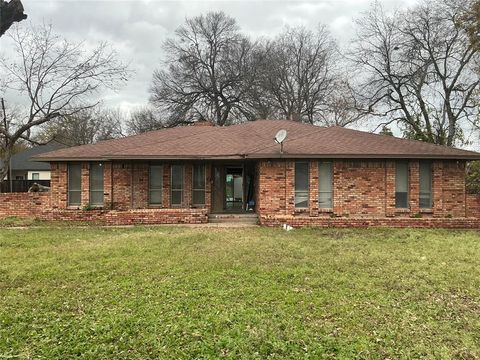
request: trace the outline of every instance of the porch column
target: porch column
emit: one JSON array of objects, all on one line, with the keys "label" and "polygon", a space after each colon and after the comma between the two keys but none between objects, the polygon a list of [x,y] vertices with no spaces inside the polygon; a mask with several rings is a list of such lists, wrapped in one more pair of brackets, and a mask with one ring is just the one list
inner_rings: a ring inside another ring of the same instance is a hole
[{"label": "porch column", "polygon": [[409,205],[412,216],[420,212],[419,204],[419,165],[419,161],[410,161],[409,164]]},{"label": "porch column", "polygon": [[396,161],[386,161],[385,164],[385,212],[386,216],[394,216],[396,211],[395,199],[396,185]]},{"label": "porch column", "polygon": [[186,163],[184,166],[184,190],[183,207],[187,208],[191,208],[192,206],[192,184],[193,168],[193,164],[191,163]]},{"label": "porch column", "polygon": [[310,169],[309,180],[309,208],[310,216],[318,216],[319,214],[318,198],[319,194],[318,165],[318,161],[312,160],[309,165]]},{"label": "porch column", "polygon": [[212,175],[212,164],[210,163],[206,163],[205,166],[205,206],[208,210],[208,212],[211,212],[212,190],[212,184],[213,180]]},{"label": "porch column", "polygon": [[170,198],[170,185],[171,179],[170,175],[171,169],[170,170],[171,166],[170,164],[164,164],[163,167],[163,187],[162,200],[162,204],[164,208],[169,208],[171,207]]},{"label": "porch column", "polygon": [[90,181],[90,163],[88,162],[82,162],[81,177],[81,206],[82,208],[89,205],[90,201],[90,193],[89,189]]},{"label": "porch column", "polygon": [[111,209],[113,204],[112,198],[113,194],[112,193],[113,189],[112,170],[113,170],[111,162],[105,162],[103,163],[104,185],[104,208],[107,209]]},{"label": "porch column", "polygon": [[433,201],[433,213],[434,217],[444,217],[443,202],[443,161],[434,161],[432,165],[433,167],[432,191]]}]

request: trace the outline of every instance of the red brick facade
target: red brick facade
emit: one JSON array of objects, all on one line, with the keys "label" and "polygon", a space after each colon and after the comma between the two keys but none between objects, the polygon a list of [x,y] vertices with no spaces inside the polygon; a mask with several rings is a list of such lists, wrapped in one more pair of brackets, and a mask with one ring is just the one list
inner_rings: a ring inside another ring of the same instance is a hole
[{"label": "red brick facade", "polygon": [[273,160],[271,161],[260,161],[257,166],[259,188],[258,192],[257,207],[261,225],[271,225],[288,224],[294,226],[369,226],[458,227],[480,227],[478,220],[467,218],[479,215],[480,200],[473,196],[465,197],[465,161],[433,161],[432,166],[432,209],[419,209],[419,163],[416,159],[409,161],[409,209],[399,209],[395,208],[395,161],[335,160],[333,172],[333,209],[318,209],[318,160],[310,160],[310,168],[309,209],[295,209],[294,200],[294,160]]},{"label": "red brick facade", "polygon": [[[395,208],[395,160],[333,160],[333,208],[321,210],[318,205],[318,160],[310,160],[309,187],[309,206],[305,209],[295,209],[295,160],[259,160],[256,164],[255,193],[257,214],[261,225],[278,225],[286,223],[295,226],[315,226],[362,227],[369,226],[479,228],[480,197],[465,194],[465,161],[433,161],[432,166],[432,209],[419,209],[419,161],[409,160],[409,209],[399,209]],[[199,208],[192,206],[192,176],[193,162],[184,162],[183,202],[181,206],[173,207],[170,198],[171,162],[163,163],[163,182],[162,205],[149,205],[149,163],[136,161],[103,162],[104,176],[104,205],[102,209],[89,209],[90,163],[82,162],[81,189],[81,206],[68,207],[68,167],[66,162],[55,162],[51,164],[51,194],[0,194],[0,216],[35,217],[48,220],[71,220],[94,221],[108,224],[197,223],[206,223],[211,210],[213,183],[211,163],[205,163],[205,205]]]}]

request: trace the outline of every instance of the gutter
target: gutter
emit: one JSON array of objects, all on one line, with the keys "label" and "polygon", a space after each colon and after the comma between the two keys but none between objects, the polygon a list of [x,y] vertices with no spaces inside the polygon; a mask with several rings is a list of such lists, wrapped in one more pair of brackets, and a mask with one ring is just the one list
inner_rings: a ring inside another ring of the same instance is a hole
[{"label": "gutter", "polygon": [[226,160],[261,159],[294,159],[298,158],[309,159],[363,159],[367,160],[374,159],[380,160],[385,159],[421,159],[444,160],[480,160],[480,154],[464,155],[429,155],[415,154],[411,155],[403,154],[387,154],[383,155],[363,154],[292,154],[285,153],[281,154],[243,154],[221,155],[159,155],[155,156],[149,155],[122,156],[108,155],[101,157],[60,157],[56,158],[52,157],[47,158],[37,157],[33,161],[45,162],[62,161],[101,161],[124,160]]}]

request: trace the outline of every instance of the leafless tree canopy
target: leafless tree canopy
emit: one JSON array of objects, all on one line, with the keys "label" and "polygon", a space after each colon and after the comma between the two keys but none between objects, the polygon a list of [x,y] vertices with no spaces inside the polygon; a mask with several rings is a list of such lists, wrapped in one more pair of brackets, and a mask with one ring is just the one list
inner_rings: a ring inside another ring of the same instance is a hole
[{"label": "leafless tree canopy", "polygon": [[364,110],[375,116],[380,116],[380,127],[394,122],[398,123],[406,136],[424,141],[452,146],[463,139],[462,129],[477,119],[479,102],[478,95],[480,80],[475,71],[479,64],[479,53],[469,40],[468,34],[458,21],[463,14],[462,2],[438,0],[424,2],[417,6],[408,10],[387,15],[378,4],[357,23],[358,32],[350,56],[358,72],[357,77],[361,80],[357,95],[365,105]]},{"label": "leafless tree canopy", "polygon": [[337,69],[335,69],[335,62],[339,58],[335,43],[325,27],[319,27],[315,32],[302,27],[288,28],[275,39],[264,46],[263,64],[259,73],[261,79],[260,88],[273,110],[275,117],[307,122],[312,124],[325,121],[330,96],[334,88],[333,86],[338,77]]},{"label": "leafless tree canopy", "polygon": [[[4,165],[8,163],[12,148],[19,139],[31,140],[31,131],[38,126],[58,118],[71,116],[85,109],[91,108],[98,104],[97,100],[92,100],[93,96],[105,88],[114,89],[121,85],[126,81],[129,74],[126,65],[119,61],[115,52],[110,50],[107,44],[100,44],[92,50],[86,50],[84,43],[72,43],[54,34],[50,26],[32,27],[22,30],[17,27],[8,33],[14,45],[14,59],[0,58],[0,77],[5,94],[5,103],[7,108],[12,105],[8,95],[14,93],[23,96],[28,103],[26,110],[19,116],[12,118],[3,113],[3,121],[0,127],[0,145],[2,149]],[[7,169],[3,168],[0,172],[0,178],[7,173]]]},{"label": "leafless tree canopy", "polygon": [[23,3],[19,0],[12,0],[9,2],[3,1],[5,0],[0,0],[0,38],[15,22],[19,22],[26,19],[27,15],[24,12]]},{"label": "leafless tree canopy", "polygon": [[152,108],[147,107],[135,109],[130,115],[130,116],[126,122],[126,126],[128,134],[138,134],[150,131],[162,129],[168,125],[163,122]]},{"label": "leafless tree canopy", "polygon": [[70,146],[89,144],[95,143],[99,141],[112,139],[122,137],[122,121],[126,118],[120,109],[110,109],[98,107],[81,110],[74,114],[63,116],[45,124],[37,137],[39,142],[47,142],[54,139],[63,144]]},{"label": "leafless tree canopy", "polygon": [[[176,37],[166,42],[165,47],[168,59],[164,67],[154,72],[151,101],[162,114],[167,114],[166,126],[189,123],[200,118],[209,119],[222,126],[241,121],[275,117],[315,123],[346,125],[358,119],[358,112],[353,104],[345,78],[341,77],[337,66],[340,58],[336,45],[326,28],[321,26],[314,32],[302,27],[288,28],[272,41],[261,40],[253,42],[241,34],[235,20],[222,13],[211,13],[190,19],[176,31]],[[340,111],[347,116],[340,120]]]},{"label": "leafless tree canopy", "polygon": [[235,20],[222,12],[212,12],[205,15],[187,19],[185,24],[177,29],[175,38],[169,40],[163,45],[168,56],[165,68],[154,72],[153,83],[151,89],[151,101],[162,113],[167,114],[167,123],[172,124],[188,123],[200,117],[208,118],[223,126],[237,119],[242,113],[242,99],[249,88],[253,75],[249,63],[252,45],[246,37],[241,34]]}]

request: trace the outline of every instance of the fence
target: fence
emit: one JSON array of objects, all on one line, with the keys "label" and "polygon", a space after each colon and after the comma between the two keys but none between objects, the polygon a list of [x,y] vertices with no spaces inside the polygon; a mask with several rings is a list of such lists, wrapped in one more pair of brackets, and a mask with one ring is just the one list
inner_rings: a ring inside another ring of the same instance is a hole
[{"label": "fence", "polygon": [[[5,180],[0,183],[0,192],[2,193],[13,192],[28,192],[28,189],[35,183],[41,185],[50,187],[50,180],[14,180],[8,181],[10,180]],[[12,186],[10,187],[10,182]]]}]

